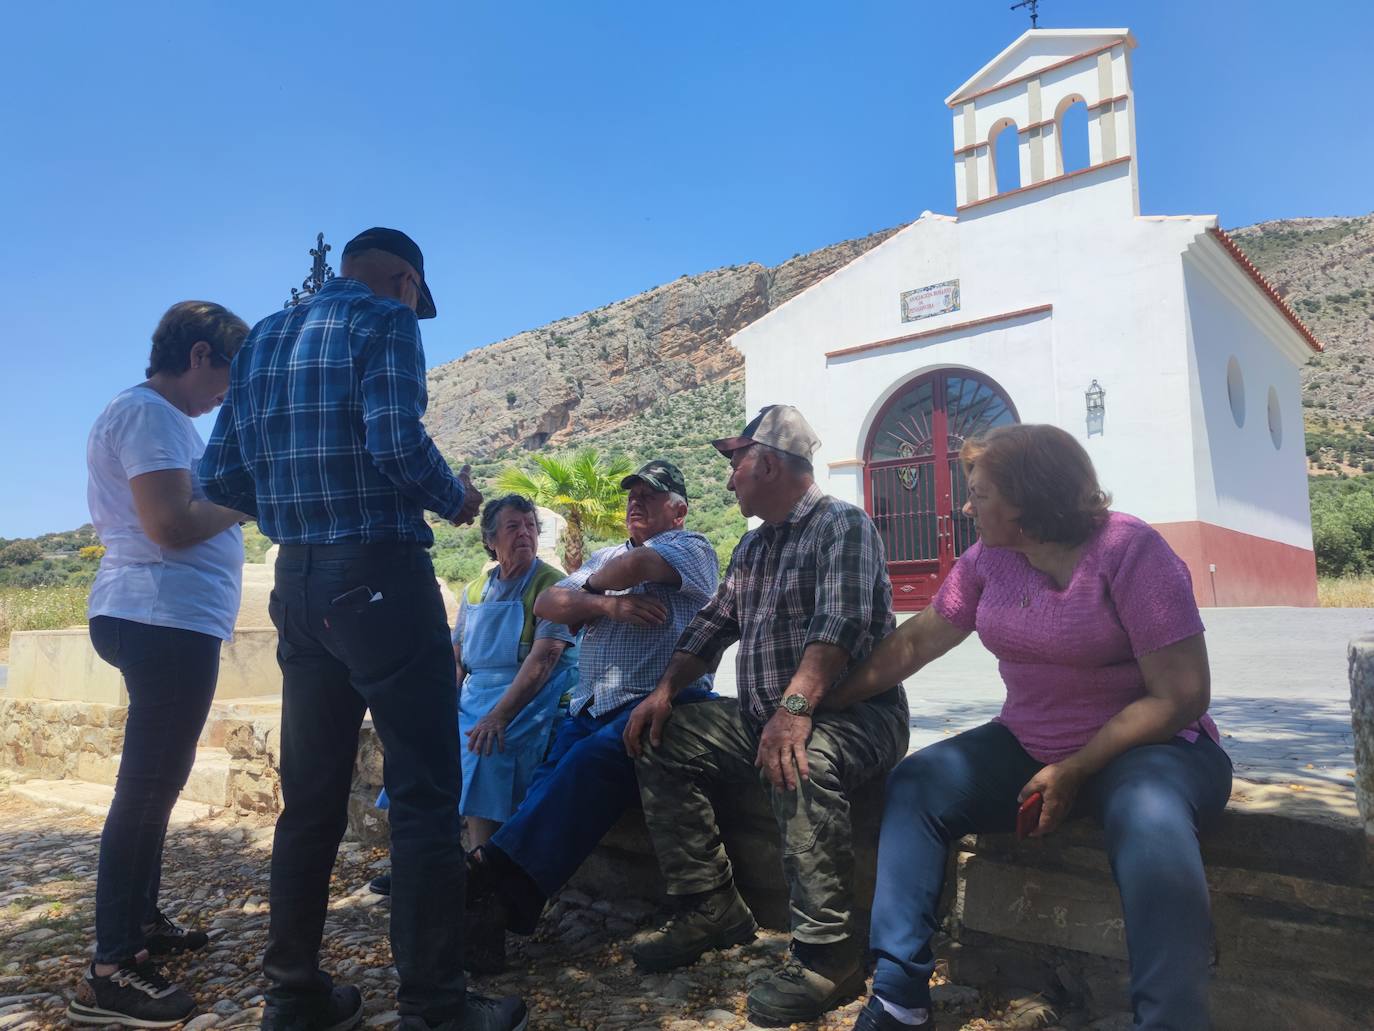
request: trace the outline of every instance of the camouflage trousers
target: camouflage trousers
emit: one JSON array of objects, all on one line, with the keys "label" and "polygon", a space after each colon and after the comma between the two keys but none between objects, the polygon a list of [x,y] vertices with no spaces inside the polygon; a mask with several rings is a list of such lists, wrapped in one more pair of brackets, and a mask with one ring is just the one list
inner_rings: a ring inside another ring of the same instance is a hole
[{"label": "camouflage trousers", "polygon": [[808,747],[809,778],[793,790],[775,789],[755,766],[759,732],[744,718],[735,699],[712,700],[674,709],[657,748],[648,743],[636,766],[645,820],[670,895],[692,894],[718,888],[732,879],[731,865],[724,848],[710,795],[720,789],[761,781],[775,817],[781,845],[783,873],[788,885],[793,938],[810,944],[827,944],[851,937],[853,854],[849,793],[867,783],[881,791],[882,779],[905,754],[910,731],[905,698],[866,702],[841,711],[817,713]]}]

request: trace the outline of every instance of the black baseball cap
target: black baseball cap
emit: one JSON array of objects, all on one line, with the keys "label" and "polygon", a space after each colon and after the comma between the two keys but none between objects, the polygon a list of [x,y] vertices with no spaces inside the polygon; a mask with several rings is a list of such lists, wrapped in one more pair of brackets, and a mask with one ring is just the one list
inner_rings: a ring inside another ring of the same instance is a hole
[{"label": "black baseball cap", "polygon": [[685,500],[687,493],[683,475],[677,466],[665,460],[652,460],[633,473],[625,477],[620,483],[621,489],[629,489],[635,482],[642,482],[657,491],[679,494]]},{"label": "black baseball cap", "polygon": [[375,226],[357,235],[345,245],[343,253],[345,257],[354,252],[369,250],[380,250],[405,260],[416,270],[420,280],[420,296],[417,308],[417,318],[424,319],[436,317],[436,309],[432,295],[425,279],[423,254],[420,249],[409,236],[398,230]]}]

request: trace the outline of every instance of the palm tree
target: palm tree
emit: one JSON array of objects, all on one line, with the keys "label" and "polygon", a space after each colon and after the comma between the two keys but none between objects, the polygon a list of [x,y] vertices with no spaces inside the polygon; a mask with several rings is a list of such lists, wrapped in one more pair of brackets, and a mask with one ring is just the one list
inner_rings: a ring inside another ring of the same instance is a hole
[{"label": "palm tree", "polygon": [[623,530],[625,492],[620,486],[621,480],[633,470],[628,458],[619,457],[603,460],[595,449],[587,448],[578,452],[569,459],[550,456],[531,456],[536,468],[527,470],[514,466],[507,467],[495,479],[497,490],[525,494],[537,505],[553,510],[567,519],[564,541],[564,561],[569,572],[576,571],[583,564],[585,536],[609,536]]}]

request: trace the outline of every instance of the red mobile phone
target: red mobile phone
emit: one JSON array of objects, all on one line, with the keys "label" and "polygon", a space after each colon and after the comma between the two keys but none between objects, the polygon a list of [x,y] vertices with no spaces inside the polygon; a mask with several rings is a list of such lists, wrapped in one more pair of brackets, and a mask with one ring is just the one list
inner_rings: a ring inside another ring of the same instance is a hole
[{"label": "red mobile phone", "polygon": [[1024,839],[1036,829],[1039,823],[1043,804],[1043,796],[1040,792],[1036,792],[1025,799],[1018,809],[1016,821],[1016,833],[1018,840]]}]

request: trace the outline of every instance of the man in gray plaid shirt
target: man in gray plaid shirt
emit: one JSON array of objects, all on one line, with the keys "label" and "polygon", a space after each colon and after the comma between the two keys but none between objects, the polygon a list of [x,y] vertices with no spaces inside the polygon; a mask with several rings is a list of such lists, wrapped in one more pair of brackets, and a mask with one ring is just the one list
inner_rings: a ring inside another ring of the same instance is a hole
[{"label": "man in gray plaid shirt", "polygon": [[[900,684],[867,701],[837,711],[825,708],[825,692],[895,627],[885,556],[875,527],[863,510],[823,494],[814,482],[810,461],[820,441],[799,411],[786,405],[767,407],[738,436],[713,442],[732,461],[730,483],[744,515],[760,517],[764,525],[742,537],[718,591],[687,627],[658,686],[633,712],[624,731],[625,748],[635,758],[645,819],[670,894],[682,902],[678,915],[637,941],[633,958],[646,970],[664,970],[694,962],[704,951],[750,940],[757,927],[735,886],[710,799],[712,789],[762,777],[777,821],[790,900],[793,946],[785,964],[748,993],[749,1015],[758,1022],[787,1023],[812,1020],[864,989],[865,970],[850,921],[853,864],[849,795],[887,773],[906,752],[909,731],[906,699]],[[738,697],[674,708],[678,693],[716,666],[724,649],[738,639]]]}]

